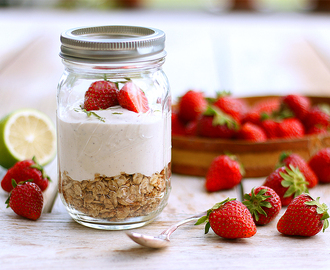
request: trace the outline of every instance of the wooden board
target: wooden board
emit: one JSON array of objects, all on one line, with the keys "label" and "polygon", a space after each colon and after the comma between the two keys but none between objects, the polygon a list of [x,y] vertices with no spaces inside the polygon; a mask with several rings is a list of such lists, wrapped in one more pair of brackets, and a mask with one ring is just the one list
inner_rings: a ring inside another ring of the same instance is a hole
[{"label": "wooden board", "polygon": [[[29,269],[92,269],[96,267],[100,269],[209,269],[271,269],[299,269],[328,269],[328,262],[327,258],[330,252],[330,230],[309,238],[283,236],[277,231],[276,226],[278,218],[266,226],[259,226],[256,235],[248,239],[227,240],[219,237],[212,230],[205,236],[203,225],[195,226],[191,223],[184,225],[174,232],[171,238],[171,245],[165,249],[159,250],[153,250],[139,246],[128,238],[123,231],[104,231],[87,228],[73,221],[64,209],[62,204],[58,202],[57,207],[52,214],[46,213],[36,222],[21,218],[10,212],[2,214],[0,225],[3,229],[0,238],[0,261],[2,270]],[[172,182],[172,191],[168,205],[156,221],[142,228],[134,229],[135,232],[157,235],[169,226],[180,220],[207,209],[228,196],[235,197],[236,189],[212,193],[207,193],[204,189],[204,178],[173,175]],[[329,185],[323,185],[313,189],[313,195],[320,196],[323,203],[325,198],[329,198]],[[260,185],[264,179],[243,179],[244,186],[247,192],[251,187]],[[285,207],[280,214],[284,213]]]}]

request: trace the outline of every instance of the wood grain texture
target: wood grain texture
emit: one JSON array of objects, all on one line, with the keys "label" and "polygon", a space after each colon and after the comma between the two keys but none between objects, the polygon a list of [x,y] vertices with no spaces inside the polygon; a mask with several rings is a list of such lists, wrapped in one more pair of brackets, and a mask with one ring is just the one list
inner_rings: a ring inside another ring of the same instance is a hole
[{"label": "wood grain texture", "polygon": [[[171,245],[164,250],[154,250],[138,246],[127,237],[123,231],[103,231],[87,228],[73,221],[59,203],[60,209],[55,213],[45,213],[36,223],[19,217],[12,213],[5,213],[0,220],[0,226],[5,227],[0,237],[0,255],[1,269],[90,269],[94,268],[105,269],[221,269],[283,269],[314,269],[328,269],[327,258],[330,251],[330,230],[309,238],[283,236],[276,230],[276,222],[286,209],[284,207],[277,219],[266,226],[259,226],[256,235],[248,239],[229,240],[216,236],[212,230],[205,236],[203,225],[195,226],[191,223],[182,226],[171,236]],[[168,205],[160,216],[153,223],[133,231],[153,235],[157,235],[172,224],[210,206],[228,196],[235,195],[235,189],[209,194],[203,188],[204,179],[173,175],[173,189]],[[257,179],[244,179],[244,185],[246,190],[261,184],[264,178]],[[327,190],[329,199],[329,187],[321,186],[321,190]],[[320,193],[315,188],[314,193]]]}]

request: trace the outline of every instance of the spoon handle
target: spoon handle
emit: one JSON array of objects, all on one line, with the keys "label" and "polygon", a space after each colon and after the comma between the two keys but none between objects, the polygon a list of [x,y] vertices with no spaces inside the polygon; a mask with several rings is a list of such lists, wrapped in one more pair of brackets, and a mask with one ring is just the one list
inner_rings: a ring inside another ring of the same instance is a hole
[{"label": "spoon handle", "polygon": [[182,225],[192,221],[195,220],[199,219],[201,217],[206,215],[207,213],[207,211],[205,211],[201,213],[190,217],[183,220],[171,226],[167,229],[163,231],[160,235],[162,236],[166,236],[166,239],[169,240],[170,235],[179,227]]}]

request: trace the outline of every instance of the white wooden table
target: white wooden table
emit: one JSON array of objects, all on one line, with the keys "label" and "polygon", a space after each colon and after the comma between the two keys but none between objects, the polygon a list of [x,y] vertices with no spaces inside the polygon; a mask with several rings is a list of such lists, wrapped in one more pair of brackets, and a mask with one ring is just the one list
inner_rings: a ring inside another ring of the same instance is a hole
[{"label": "white wooden table", "polygon": [[[297,92],[304,94],[330,95],[330,17],[326,15],[281,14],[263,15],[239,13],[217,16],[203,12],[163,12],[155,13],[151,11],[121,12],[22,10],[0,9],[0,117],[17,108],[32,107],[45,112],[55,121],[56,101],[56,86],[63,69],[59,56],[59,33],[69,28],[88,25],[129,24],[158,27],[166,32],[168,57],[164,68],[170,80],[174,100],[189,88],[201,89],[211,96],[217,90],[225,88],[240,96]],[[53,181],[45,194],[46,203],[41,218],[35,222],[21,218],[3,205],[7,194],[0,190],[0,269],[183,269],[250,269],[330,269],[330,230],[310,238],[284,237],[276,231],[276,220],[267,226],[259,227],[256,235],[250,239],[226,240],[216,236],[212,231],[205,236],[203,226],[184,225],[173,234],[170,247],[162,250],[152,250],[141,247],[133,242],[121,231],[103,231],[86,228],[74,222],[66,212],[60,200],[56,196],[57,182],[56,159],[45,168]],[[156,221],[135,231],[156,235],[173,223],[207,209],[227,197],[237,197],[236,189],[209,194],[204,191],[204,178],[172,175],[172,191],[168,205]],[[330,185],[319,185],[310,193],[330,205]],[[264,179],[243,179],[245,192],[262,183]]]}]

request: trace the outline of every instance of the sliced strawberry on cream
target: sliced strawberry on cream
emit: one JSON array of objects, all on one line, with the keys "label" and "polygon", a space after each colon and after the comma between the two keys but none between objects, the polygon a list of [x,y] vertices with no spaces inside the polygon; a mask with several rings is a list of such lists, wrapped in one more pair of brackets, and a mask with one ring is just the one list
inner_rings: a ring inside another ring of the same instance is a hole
[{"label": "sliced strawberry on cream", "polygon": [[118,94],[118,98],[120,106],[131,111],[138,113],[144,113],[148,111],[149,110],[148,101],[148,100],[143,91],[138,87],[131,81],[127,81],[124,85]]}]

